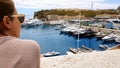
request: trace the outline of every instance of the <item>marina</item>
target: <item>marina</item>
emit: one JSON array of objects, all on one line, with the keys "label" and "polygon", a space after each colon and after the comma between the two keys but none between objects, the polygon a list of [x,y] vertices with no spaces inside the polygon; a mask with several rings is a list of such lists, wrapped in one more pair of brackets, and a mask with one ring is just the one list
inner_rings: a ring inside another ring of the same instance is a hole
[{"label": "marina", "polygon": [[0,54],[0,67],[3,68],[120,68],[120,0],[49,0],[34,0],[36,1],[30,0],[0,0]]},{"label": "marina", "polygon": [[[119,34],[119,30],[111,29],[102,28],[87,26],[83,26],[85,25],[80,26],[79,30],[78,31],[78,27],[77,25],[71,26],[69,26],[69,27],[65,25],[66,26],[62,26],[58,24],[39,24],[37,25],[33,25],[31,26],[27,25],[23,27],[22,26],[21,34],[21,38],[24,39],[31,39],[36,41],[40,44],[41,50],[41,54],[43,54],[48,52],[57,51],[55,52],[60,52],[60,55],[66,55],[70,48],[75,48],[76,50],[79,46],[79,48],[83,48],[82,51],[83,52],[87,52],[86,48],[88,48],[92,49],[96,51],[103,51],[106,50],[102,48],[98,45],[107,45],[108,47],[112,47],[118,44],[118,43],[115,42],[117,41],[106,41],[102,40],[102,38],[106,36],[110,33],[114,31],[114,33]],[[100,31],[101,31],[103,32],[101,33],[96,33]],[[101,39],[98,39],[98,37],[101,38]],[[85,47],[81,46],[84,45],[85,45]],[[78,38],[79,36],[79,40],[78,42]],[[114,40],[116,40],[115,38]]]}]

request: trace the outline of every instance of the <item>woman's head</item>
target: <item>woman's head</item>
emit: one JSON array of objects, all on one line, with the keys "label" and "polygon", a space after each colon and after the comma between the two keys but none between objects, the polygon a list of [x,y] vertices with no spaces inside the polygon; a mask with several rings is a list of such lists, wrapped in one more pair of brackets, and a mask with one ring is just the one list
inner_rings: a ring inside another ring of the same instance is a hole
[{"label": "woman's head", "polygon": [[4,16],[11,15],[12,15],[15,9],[14,4],[12,1],[13,0],[0,0],[0,23],[2,21]]},{"label": "woman's head", "polygon": [[4,35],[3,36],[7,35],[12,36],[19,37],[20,31],[20,21],[18,20],[18,16],[19,16],[17,12],[13,2],[11,1],[13,0],[0,0],[0,35]]}]

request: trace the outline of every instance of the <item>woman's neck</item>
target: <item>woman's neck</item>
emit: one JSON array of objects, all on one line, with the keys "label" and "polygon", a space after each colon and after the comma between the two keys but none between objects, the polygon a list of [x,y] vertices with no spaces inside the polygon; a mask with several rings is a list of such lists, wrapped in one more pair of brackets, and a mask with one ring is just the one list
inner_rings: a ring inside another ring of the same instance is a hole
[{"label": "woman's neck", "polygon": [[3,32],[1,33],[0,31],[0,37],[5,36],[10,36],[7,32]]}]

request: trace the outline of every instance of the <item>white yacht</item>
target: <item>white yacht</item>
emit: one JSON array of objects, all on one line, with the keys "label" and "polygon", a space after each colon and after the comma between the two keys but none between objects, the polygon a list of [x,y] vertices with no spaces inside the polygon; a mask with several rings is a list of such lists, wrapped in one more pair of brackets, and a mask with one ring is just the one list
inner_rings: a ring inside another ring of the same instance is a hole
[{"label": "white yacht", "polygon": [[68,54],[66,55],[72,55],[75,54],[69,51],[65,52]]},{"label": "white yacht", "polygon": [[44,57],[50,57],[60,55],[60,52],[59,52],[51,51],[53,52],[48,52],[43,54]]},{"label": "white yacht", "polygon": [[109,19],[106,21],[110,21],[114,24],[120,24],[120,20],[118,19]]},{"label": "white yacht", "polygon": [[80,48],[71,48],[69,49],[71,53],[72,52],[74,54],[78,54],[82,53],[82,52]]},{"label": "white yacht", "polygon": [[86,29],[80,28],[75,32],[74,31],[74,35],[83,34],[86,32]]},{"label": "white yacht", "polygon": [[23,22],[27,25],[36,25],[43,24],[43,22],[41,20],[37,19],[30,19],[30,20]]},{"label": "white yacht", "polygon": [[119,38],[119,35],[112,33],[102,38],[102,40],[106,41],[110,41],[115,40],[118,36]]},{"label": "white yacht", "polygon": [[115,41],[118,43],[120,43],[120,36],[116,38]]},{"label": "white yacht", "polygon": [[109,48],[108,45],[99,45],[99,47],[105,50]]},{"label": "white yacht", "polygon": [[60,31],[65,32],[73,32],[77,31],[77,28],[73,26],[69,26],[69,27],[64,28]]},{"label": "white yacht", "polygon": [[89,26],[96,27],[100,27],[104,26],[100,23],[95,23],[93,24],[89,24]]}]

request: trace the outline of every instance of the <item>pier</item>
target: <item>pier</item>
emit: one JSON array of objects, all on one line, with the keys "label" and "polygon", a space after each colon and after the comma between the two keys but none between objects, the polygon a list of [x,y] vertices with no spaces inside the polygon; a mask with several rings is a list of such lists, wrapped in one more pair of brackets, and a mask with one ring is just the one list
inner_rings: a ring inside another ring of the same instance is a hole
[{"label": "pier", "polygon": [[120,30],[114,29],[101,28],[97,27],[85,26],[82,25],[81,27],[87,29],[92,29],[94,31],[99,32],[100,31],[106,34],[106,35],[112,32],[116,34],[120,35]]}]

